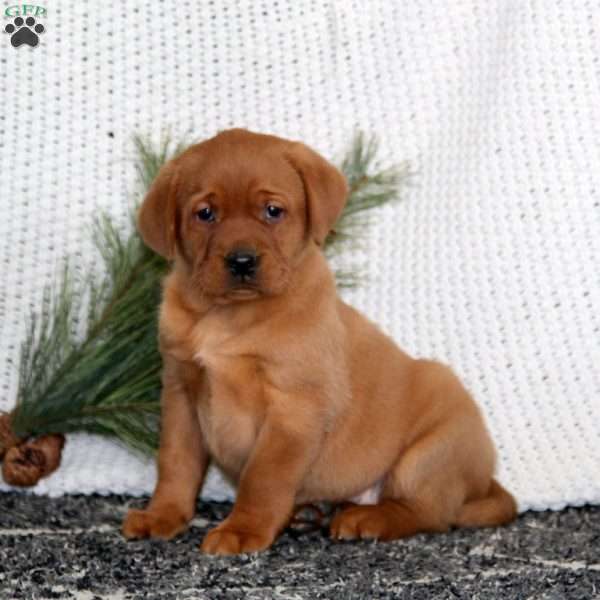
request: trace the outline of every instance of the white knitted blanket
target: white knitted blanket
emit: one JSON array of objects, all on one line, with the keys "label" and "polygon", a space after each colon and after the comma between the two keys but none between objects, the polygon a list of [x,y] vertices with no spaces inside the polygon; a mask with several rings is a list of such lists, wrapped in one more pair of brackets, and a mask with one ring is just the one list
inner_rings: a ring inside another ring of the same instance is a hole
[{"label": "white knitted blanket", "polygon": [[[196,140],[233,125],[303,140],[333,159],[341,156],[356,128],[380,134],[385,164],[408,159],[419,175],[402,203],[379,211],[362,256],[371,282],[344,295],[412,353],[448,361],[463,378],[483,408],[499,450],[499,479],[516,494],[521,509],[542,509],[600,501],[600,98],[599,1],[523,0],[402,0],[235,0],[216,2],[139,0],[135,2],[47,2],[39,46],[11,46],[8,33],[0,33],[0,173],[0,409],[9,409],[15,400],[17,354],[29,311],[40,306],[42,286],[54,280],[61,257],[74,254],[83,266],[96,260],[86,229],[95,211],[103,207],[124,221],[134,187],[132,133],[139,132],[158,137],[166,128],[178,136],[190,131]],[[52,495],[75,492],[151,492],[156,474],[153,466],[109,441],[81,435],[69,437],[62,467],[34,491]],[[212,475],[204,495],[217,499],[230,497],[231,491]]]}]

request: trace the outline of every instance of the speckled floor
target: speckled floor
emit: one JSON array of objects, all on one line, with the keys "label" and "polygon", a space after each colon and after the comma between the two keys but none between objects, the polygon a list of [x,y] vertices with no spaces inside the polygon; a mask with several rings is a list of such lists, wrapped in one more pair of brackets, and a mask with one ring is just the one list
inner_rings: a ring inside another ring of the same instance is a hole
[{"label": "speckled floor", "polygon": [[144,500],[121,497],[69,497],[53,499],[14,494],[0,494],[0,599],[78,598],[87,600],[104,599],[318,599],[323,598],[358,599],[386,598],[427,599],[465,598],[540,599],[547,600],[600,598],[600,506],[554,512],[525,514],[512,526],[494,530],[456,531],[443,535],[421,535],[411,539],[385,544],[370,542],[332,542],[320,532],[300,535],[285,533],[271,550],[259,555],[222,558],[202,556],[197,549],[203,534],[229,511],[229,505],[203,504],[189,532],[172,542],[141,541],[128,543],[119,535],[119,525],[127,507],[144,505]]}]

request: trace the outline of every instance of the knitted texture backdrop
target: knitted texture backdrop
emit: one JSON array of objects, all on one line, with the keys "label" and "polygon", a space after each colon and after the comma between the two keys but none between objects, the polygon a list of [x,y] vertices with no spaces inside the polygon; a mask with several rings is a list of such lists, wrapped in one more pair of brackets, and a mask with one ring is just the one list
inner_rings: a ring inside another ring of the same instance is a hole
[{"label": "knitted texture backdrop", "polygon": [[[164,130],[200,139],[230,126],[240,126],[302,140],[332,159],[340,158],[356,127],[380,135],[384,165],[407,159],[418,174],[401,203],[379,211],[360,256],[370,282],[344,295],[414,355],[438,358],[452,365],[480,402],[499,450],[499,479],[515,493],[521,509],[540,509],[600,501],[600,105],[597,94],[600,77],[599,1],[530,0],[334,1],[317,0],[139,1],[126,2],[52,2],[37,20],[46,28],[37,47],[11,45],[9,32],[0,34],[0,169],[2,174],[0,236],[0,409],[9,409],[15,401],[18,352],[29,312],[41,306],[43,285],[55,280],[63,256],[73,255],[83,268],[98,262],[87,229],[96,211],[106,209],[124,224],[134,189],[133,132],[159,137]],[[81,435],[69,437],[62,467],[33,491],[54,495],[70,492],[151,492],[155,465],[108,441]],[[231,491],[213,474],[204,494],[215,499],[231,497]],[[2,29],[15,19],[4,15]]]}]

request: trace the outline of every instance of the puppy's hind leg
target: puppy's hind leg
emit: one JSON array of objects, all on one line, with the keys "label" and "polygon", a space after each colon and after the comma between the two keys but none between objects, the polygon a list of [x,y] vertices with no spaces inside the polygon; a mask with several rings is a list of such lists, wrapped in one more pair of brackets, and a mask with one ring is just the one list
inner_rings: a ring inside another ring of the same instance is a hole
[{"label": "puppy's hind leg", "polygon": [[374,505],[351,506],[336,515],[332,521],[330,532],[332,537],[340,539],[353,539],[357,538],[389,540],[410,536],[420,532],[442,532],[447,530],[452,523],[454,515],[464,499],[464,487],[445,473],[449,466],[444,464],[444,448],[438,445],[439,435],[437,431],[422,438],[405,451],[391,471],[386,479],[380,502]]},{"label": "puppy's hind leg", "polygon": [[453,526],[478,526],[505,523],[514,516],[514,501],[492,478],[495,460],[494,448],[479,411],[462,385],[449,369],[430,361],[418,361],[413,390],[413,398],[423,409],[416,436],[400,455],[386,477],[381,502],[372,506],[353,506],[339,513],[332,521],[331,532],[333,537],[348,539],[357,538],[373,538],[387,540],[409,536],[419,532],[442,532]]}]

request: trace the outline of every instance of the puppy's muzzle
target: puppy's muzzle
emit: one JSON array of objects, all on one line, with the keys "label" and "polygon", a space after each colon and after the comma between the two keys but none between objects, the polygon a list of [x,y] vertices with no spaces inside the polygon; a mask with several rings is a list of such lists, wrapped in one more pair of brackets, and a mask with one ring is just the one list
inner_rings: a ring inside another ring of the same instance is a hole
[{"label": "puppy's muzzle", "polygon": [[259,262],[259,258],[254,251],[246,249],[242,249],[233,251],[225,256],[225,261],[226,267],[232,276],[242,282],[255,277]]}]

